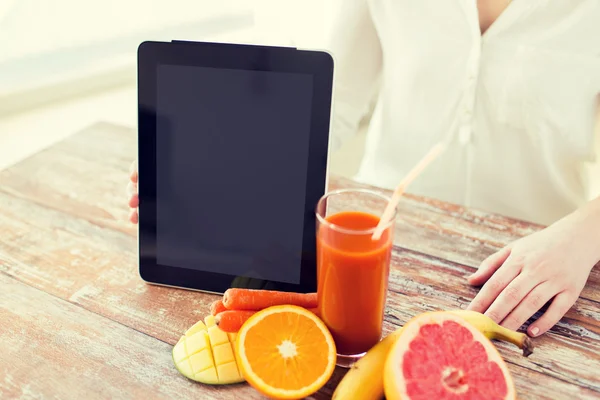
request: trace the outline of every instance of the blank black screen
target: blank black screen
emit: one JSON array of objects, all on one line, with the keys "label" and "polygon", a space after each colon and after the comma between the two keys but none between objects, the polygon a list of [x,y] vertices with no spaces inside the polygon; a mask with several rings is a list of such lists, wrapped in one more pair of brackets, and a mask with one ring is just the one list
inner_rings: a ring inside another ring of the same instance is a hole
[{"label": "blank black screen", "polygon": [[313,76],[305,74],[165,65],[159,65],[157,72],[157,190],[157,264],[295,284],[300,282],[308,159],[313,88]]}]

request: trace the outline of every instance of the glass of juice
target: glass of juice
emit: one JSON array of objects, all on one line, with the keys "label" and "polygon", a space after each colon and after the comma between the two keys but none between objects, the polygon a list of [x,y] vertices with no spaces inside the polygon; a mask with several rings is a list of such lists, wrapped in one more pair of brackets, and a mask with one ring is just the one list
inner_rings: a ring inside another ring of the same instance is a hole
[{"label": "glass of juice", "polygon": [[381,339],[396,215],[386,225],[380,239],[373,241],[372,235],[390,198],[374,191],[363,189],[345,189],[329,192],[323,196],[316,207],[317,229],[317,286],[320,317],[328,327],[334,339],[338,353],[337,365],[348,368],[362,356]]}]

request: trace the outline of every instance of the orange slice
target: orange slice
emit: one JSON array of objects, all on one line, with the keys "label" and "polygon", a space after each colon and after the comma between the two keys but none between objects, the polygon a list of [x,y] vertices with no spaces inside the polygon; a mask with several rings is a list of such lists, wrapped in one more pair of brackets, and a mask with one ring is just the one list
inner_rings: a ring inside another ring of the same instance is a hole
[{"label": "orange slice", "polygon": [[257,390],[267,396],[280,399],[297,399],[306,397],[318,391],[330,378],[334,370],[336,362],[336,349],[332,336],[323,322],[311,312],[298,306],[282,305],[267,308],[251,316],[240,329],[237,336],[238,365],[247,382]]},{"label": "orange slice", "polygon": [[384,385],[386,399],[392,400],[449,399],[466,399],[511,400],[516,398],[514,382],[504,361],[490,340],[472,325],[462,318],[443,312],[431,312],[419,315],[408,322],[388,354],[384,371]]}]

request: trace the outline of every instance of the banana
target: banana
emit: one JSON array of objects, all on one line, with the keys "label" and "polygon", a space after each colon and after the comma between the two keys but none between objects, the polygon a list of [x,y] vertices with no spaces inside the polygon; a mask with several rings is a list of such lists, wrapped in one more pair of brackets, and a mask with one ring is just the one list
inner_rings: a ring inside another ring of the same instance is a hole
[{"label": "banana", "polygon": [[[388,352],[402,332],[402,328],[399,328],[378,343],[364,356],[352,366],[338,385],[333,395],[332,400],[381,400],[384,395],[383,371]],[[489,339],[496,339],[509,342],[514,344],[523,350],[523,355],[527,357],[533,352],[533,341],[525,334],[512,331],[497,324],[490,318],[478,312],[466,310],[454,310],[448,312],[464,319],[480,331]]]},{"label": "banana", "polygon": [[464,319],[485,335],[488,339],[492,340],[494,339],[509,342],[519,347],[523,351],[523,355],[527,357],[533,353],[534,346],[533,342],[526,334],[510,330],[497,324],[489,317],[478,312],[467,310],[453,310],[448,312]]},{"label": "banana", "polygon": [[359,360],[352,366],[338,385],[332,397],[332,400],[360,399],[361,400],[378,400],[383,398],[384,393],[383,374],[383,370],[388,353],[402,331],[401,327],[390,334],[378,343],[372,348]]}]

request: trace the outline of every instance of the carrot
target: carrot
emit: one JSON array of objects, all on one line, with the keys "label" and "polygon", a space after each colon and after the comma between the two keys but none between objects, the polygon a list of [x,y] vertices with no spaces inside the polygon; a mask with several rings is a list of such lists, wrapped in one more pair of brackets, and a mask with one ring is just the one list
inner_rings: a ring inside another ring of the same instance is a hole
[{"label": "carrot", "polygon": [[227,290],[224,294],[223,303],[228,310],[251,310],[258,311],[271,306],[280,305],[294,305],[306,308],[317,308],[317,293],[310,293],[306,294],[300,293],[284,292],[265,290],[243,289],[233,288]]},{"label": "carrot", "polygon": [[[217,314],[215,318],[215,322],[220,329],[225,332],[236,333],[247,320],[258,311],[246,310],[227,310]],[[317,315],[318,315],[317,308],[312,308],[307,310],[310,311]]]},{"label": "carrot", "polygon": [[215,321],[220,330],[227,332],[233,333],[238,332],[241,327],[251,316],[258,311],[225,310],[216,315]]},{"label": "carrot", "polygon": [[227,310],[222,301],[223,300],[216,300],[218,301],[214,301],[210,306],[210,309],[211,315],[215,316],[219,313]]}]

